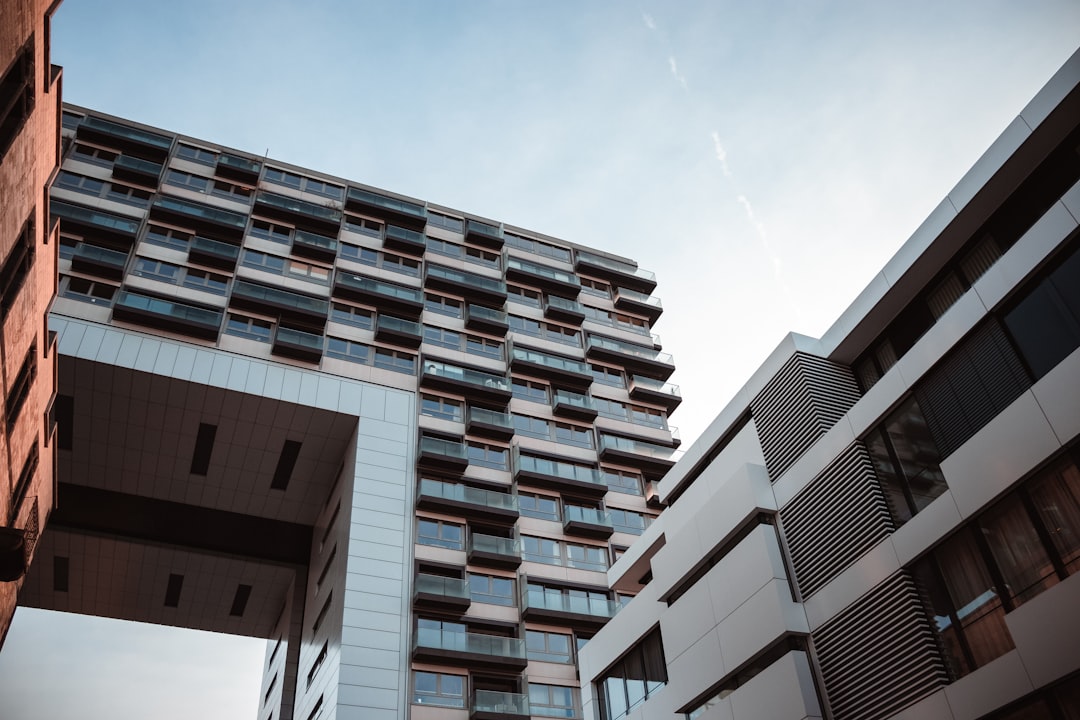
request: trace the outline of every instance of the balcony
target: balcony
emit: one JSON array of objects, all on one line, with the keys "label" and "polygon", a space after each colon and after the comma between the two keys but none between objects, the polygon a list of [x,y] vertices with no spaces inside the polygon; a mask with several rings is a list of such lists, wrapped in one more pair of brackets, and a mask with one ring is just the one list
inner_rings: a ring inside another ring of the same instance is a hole
[{"label": "balcony", "polygon": [[233,284],[230,306],[292,319],[322,328],[325,324],[329,307],[328,301],[277,288],[257,284],[242,280],[236,279]]},{"label": "balcony", "polygon": [[376,323],[375,338],[381,341],[412,348],[418,348],[422,341],[422,327],[420,323],[387,315],[379,314]]},{"label": "balcony", "polygon": [[576,253],[575,270],[610,281],[615,286],[628,288],[644,293],[650,293],[655,290],[657,282],[654,273],[640,269],[636,265],[618,261],[578,250]]},{"label": "balcony", "polygon": [[323,262],[331,263],[336,259],[338,244],[336,239],[322,235],[297,229],[294,233],[294,238],[292,246],[292,251],[295,255]]},{"label": "balcony", "polygon": [[217,340],[223,314],[222,312],[157,298],[127,291],[120,291],[114,304],[113,319],[125,321],[208,340]]},{"label": "balcony", "polygon": [[241,239],[247,224],[247,216],[196,202],[168,196],[159,196],[154,202],[150,210],[151,217],[159,218],[186,227],[206,231],[210,234],[219,235]]},{"label": "balcony", "polygon": [[597,416],[598,412],[592,399],[589,395],[556,388],[552,400],[552,410],[554,415],[584,420],[592,420]]},{"label": "balcony", "polygon": [[86,116],[77,128],[77,138],[84,140],[95,141],[114,149],[129,150],[136,154],[150,157],[160,162],[165,160],[172,145],[172,137],[166,136],[92,116]]},{"label": "balcony", "polygon": [[219,154],[215,173],[221,177],[251,184],[257,182],[262,164],[256,161],[229,154],[223,152]]},{"label": "balcony", "polygon": [[418,662],[431,662],[445,664],[448,660],[455,664],[463,664],[469,667],[503,668],[521,671],[527,666],[524,640],[515,638],[431,628],[418,628],[413,648],[412,659]]},{"label": "balcony", "polygon": [[373,215],[377,217],[411,229],[422,231],[427,221],[427,211],[423,205],[382,195],[355,187],[348,187],[346,206],[350,209]]},{"label": "balcony", "polygon": [[547,291],[576,298],[580,291],[580,282],[577,276],[572,273],[547,266],[531,262],[509,255],[504,255],[504,263],[507,280],[520,281]]},{"label": "balcony", "polygon": [[72,268],[77,271],[97,276],[117,280],[122,279],[128,257],[128,253],[79,242],[71,259]]},{"label": "balcony", "polygon": [[279,325],[274,333],[272,345],[272,350],[274,354],[314,363],[319,362],[323,352],[324,338],[322,334],[313,333]]},{"label": "balcony", "polygon": [[422,256],[426,250],[426,242],[422,232],[392,225],[386,225],[383,244],[386,248],[403,252],[416,256]]},{"label": "balcony", "polygon": [[550,622],[557,625],[567,625],[575,628],[600,628],[618,612],[620,606],[612,600],[585,596],[584,592],[579,596],[573,596],[548,589],[531,589],[523,582],[525,586],[522,592],[521,609],[522,618],[528,621]]},{"label": "balcony", "polygon": [[593,379],[589,365],[582,361],[562,357],[526,348],[511,345],[509,355],[511,367],[514,371],[545,378],[583,389],[591,385]]},{"label": "balcony", "polygon": [[470,219],[466,219],[465,224],[465,239],[478,245],[482,245],[490,248],[499,249],[503,247],[504,240],[501,228],[475,220]]},{"label": "balcony", "polygon": [[642,346],[595,335],[588,335],[585,355],[589,358],[620,364],[633,373],[638,372],[658,376],[665,381],[675,370],[673,360],[670,354],[660,352],[651,347]]},{"label": "balcony", "polygon": [[471,566],[472,564],[510,569],[517,568],[521,563],[521,547],[519,539],[472,533],[469,538],[467,548],[467,561]]},{"label": "balcony", "polygon": [[421,316],[424,305],[424,296],[421,290],[394,284],[338,270],[335,274],[334,295],[395,312],[417,320]]},{"label": "balcony", "polygon": [[625,288],[615,287],[614,303],[616,308],[647,317],[651,323],[655,323],[663,311],[660,299],[652,295]]},{"label": "balcony", "polygon": [[614,531],[610,514],[603,510],[592,508],[569,505],[565,505],[563,509],[563,519],[564,531],[569,534],[597,538],[608,539]]},{"label": "balcony", "polygon": [[513,720],[517,718],[527,720],[531,714],[528,696],[524,694],[511,693],[478,689],[473,692],[470,707],[469,720]]},{"label": "balcony", "polygon": [[672,448],[638,440],[600,433],[599,456],[602,461],[613,462],[638,468],[651,479],[660,479],[674,464]]},{"label": "balcony", "polygon": [[513,473],[515,481],[537,486],[569,491],[601,498],[608,490],[601,472],[595,467],[579,465],[569,462],[521,454],[517,445],[512,448]]},{"label": "balcony", "polygon": [[467,299],[492,305],[503,306],[507,297],[505,283],[501,280],[433,264],[426,264],[424,287],[444,291],[463,296]]},{"label": "balcony", "polygon": [[575,325],[581,325],[585,318],[585,314],[581,304],[575,300],[568,299],[555,295],[546,295],[544,305],[544,311],[545,317],[569,323]]},{"label": "balcony", "polygon": [[146,186],[151,186],[156,188],[163,168],[162,164],[128,155],[120,155],[113,161],[112,176],[118,180],[134,182]]},{"label": "balcony", "polygon": [[511,396],[510,382],[504,377],[487,372],[448,364],[426,358],[422,362],[420,383],[421,387],[444,390],[462,393],[468,397],[505,407]]},{"label": "balcony", "polygon": [[413,602],[415,606],[448,610],[463,613],[468,609],[471,603],[468,581],[464,579],[439,576],[422,573],[417,573],[415,577],[413,596]]},{"label": "balcony", "polygon": [[468,465],[468,459],[465,445],[459,440],[451,440],[435,437],[421,436],[419,443],[417,463],[421,468],[453,473],[462,473]]},{"label": "balcony", "polygon": [[188,259],[193,262],[204,265],[226,270],[234,270],[239,256],[240,247],[233,244],[199,236],[194,236],[189,243]]},{"label": "balcony", "polygon": [[59,218],[64,229],[73,229],[85,237],[96,237],[109,239],[115,243],[117,239],[121,239],[125,245],[130,246],[134,241],[138,233],[140,221],[56,200],[50,200],[50,211],[53,216]]},{"label": "balcony", "polygon": [[681,404],[682,400],[679,386],[643,376],[633,375],[630,379],[629,391],[631,399],[663,406],[669,414]]},{"label": "balcony", "polygon": [[419,486],[417,508],[460,515],[464,510],[468,517],[499,521],[512,524],[519,517],[518,500],[517,495],[426,478],[422,478]]},{"label": "balcony", "polygon": [[263,190],[256,192],[255,203],[261,215],[274,219],[281,219],[287,222],[318,228],[336,234],[340,227],[342,213],[338,208],[325,206]]},{"label": "balcony", "polygon": [[470,304],[465,307],[465,324],[466,328],[498,335],[505,335],[508,329],[507,315],[505,311]]},{"label": "balcony", "polygon": [[470,435],[478,435],[506,440],[513,436],[514,430],[510,414],[481,407],[469,406],[466,419],[466,432]]}]

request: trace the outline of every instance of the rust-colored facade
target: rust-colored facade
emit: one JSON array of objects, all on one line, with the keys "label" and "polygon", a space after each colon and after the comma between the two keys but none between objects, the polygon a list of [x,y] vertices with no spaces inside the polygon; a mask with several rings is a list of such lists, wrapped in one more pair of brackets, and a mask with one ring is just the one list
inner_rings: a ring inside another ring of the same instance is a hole
[{"label": "rust-colored facade", "polygon": [[60,0],[0,0],[0,233],[0,379],[3,385],[3,431],[0,437],[0,645],[6,636],[17,602],[23,571],[32,559],[35,542],[53,508],[55,427],[52,410],[56,384],[56,354],[54,340],[47,328],[47,317],[56,289],[58,230],[49,215],[49,185],[59,165],[60,68],[49,63],[49,23]]}]

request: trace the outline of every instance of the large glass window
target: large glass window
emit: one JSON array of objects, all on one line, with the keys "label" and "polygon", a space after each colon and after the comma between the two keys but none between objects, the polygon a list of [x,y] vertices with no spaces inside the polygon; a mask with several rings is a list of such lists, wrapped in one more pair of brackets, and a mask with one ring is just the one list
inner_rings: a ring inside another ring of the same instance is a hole
[{"label": "large glass window", "polygon": [[514,377],[512,380],[512,393],[513,397],[520,399],[544,404],[548,404],[550,388],[546,384]]},{"label": "large glass window", "polygon": [[559,541],[543,538],[528,536],[522,536],[522,557],[525,561],[556,565],[563,565],[562,552]]},{"label": "large glass window", "polygon": [[610,668],[598,681],[601,716],[604,720],[615,720],[622,717],[664,687],[667,681],[667,668],[664,658],[660,630],[656,629],[635,645],[631,651]]},{"label": "large glass window", "polygon": [[564,663],[573,663],[571,648],[571,636],[558,633],[533,630],[526,630],[526,647],[528,659],[547,662]]},{"label": "large glass window", "polygon": [[613,526],[616,532],[622,532],[637,535],[641,535],[651,522],[653,518],[644,514],[632,511],[615,508],[608,508]]},{"label": "large glass window", "polygon": [[1027,489],[1037,516],[1050,540],[1053,552],[1057,554],[1064,569],[1071,574],[1080,570],[1080,470],[1072,458],[1066,456],[1051,465],[1028,483]]},{"label": "large glass window", "polygon": [[434,520],[420,517],[417,522],[417,537],[420,544],[445,548],[455,550],[461,550],[464,546],[463,541],[464,535],[462,525],[439,520]]},{"label": "large glass window", "polygon": [[531,715],[538,716],[564,718],[573,718],[580,717],[577,707],[577,689],[572,687],[533,683],[529,683],[529,703]]},{"label": "large glass window", "polygon": [[467,449],[469,464],[477,465],[502,470],[508,469],[508,459],[509,453],[508,448],[500,446],[490,445],[474,442],[470,442]]},{"label": "large glass window", "polygon": [[514,590],[515,581],[511,578],[470,573],[468,577],[471,599],[476,602],[508,606],[515,606]]},{"label": "large glass window", "polygon": [[373,313],[369,310],[353,306],[340,303],[333,303],[331,311],[331,315],[330,319],[334,322],[345,324],[364,329],[371,329],[373,326]]},{"label": "large glass window", "polygon": [[916,400],[910,397],[894,412],[865,440],[895,522],[900,526],[945,491],[947,487],[939,466],[940,455]]},{"label": "large glass window", "polygon": [[603,468],[602,470],[604,478],[609,490],[626,494],[635,495],[639,496],[643,494],[643,478],[641,474],[632,471],[618,470]]},{"label": "large glass window", "polygon": [[463,404],[461,401],[428,394],[423,394],[421,398],[421,414],[427,416],[451,421],[460,422],[463,417]]},{"label": "large glass window", "polygon": [[361,364],[368,364],[370,356],[370,349],[367,345],[357,342],[331,336],[327,337],[327,344],[326,357],[335,358]]},{"label": "large glass window", "polygon": [[521,515],[529,517],[559,522],[561,518],[558,497],[522,492],[519,495],[519,510]]},{"label": "large glass window", "polygon": [[413,676],[413,686],[414,690],[412,704],[420,704],[459,708],[464,707],[465,682],[466,677],[462,675],[414,671]]}]

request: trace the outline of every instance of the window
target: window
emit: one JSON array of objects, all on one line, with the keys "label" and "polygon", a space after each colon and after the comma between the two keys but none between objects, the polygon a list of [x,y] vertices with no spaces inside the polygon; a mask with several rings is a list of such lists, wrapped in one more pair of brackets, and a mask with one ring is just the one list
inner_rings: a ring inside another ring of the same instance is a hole
[{"label": "window", "polygon": [[307,682],[306,687],[310,688],[314,678],[324,662],[328,654],[328,641],[325,641],[323,646],[319,654],[312,665],[307,676]]},{"label": "window", "polygon": [[643,478],[640,473],[630,471],[607,469],[607,468],[602,469],[604,478],[609,490],[626,494],[635,495],[643,495],[643,489],[642,488]]},{"label": "window", "polygon": [[610,418],[620,420],[626,420],[628,416],[627,408],[626,404],[618,401],[595,397],[593,401],[599,415]]},{"label": "window", "polygon": [[[11,381],[5,400],[5,415],[8,434],[14,428],[21,410],[25,403],[37,374],[36,351],[36,344],[32,344],[28,350],[17,374]],[[25,491],[25,487],[18,489],[24,483],[17,483],[17,488],[14,496],[17,501],[21,498],[21,493]],[[12,516],[19,506],[17,502],[12,505]]]},{"label": "window", "polygon": [[181,270],[180,266],[162,261],[137,256],[136,261],[132,274],[138,276],[174,284],[178,282]]},{"label": "window", "polygon": [[520,434],[547,440],[551,435],[550,422],[542,419],[529,416],[521,415],[515,413],[511,415],[515,432]]},{"label": "window", "polygon": [[644,319],[616,312],[613,315],[616,326],[626,330],[646,335],[650,333],[648,321]]},{"label": "window", "polygon": [[541,308],[542,294],[538,291],[532,290],[514,285],[507,285],[507,289],[508,301],[538,308]]},{"label": "window", "polygon": [[571,651],[572,636],[557,633],[532,630],[526,630],[526,643],[527,659],[532,660],[568,664],[573,662],[573,657]]},{"label": "window", "polygon": [[272,331],[272,322],[229,313],[225,330],[226,334],[242,337],[263,342],[269,342]]},{"label": "window", "polygon": [[528,536],[522,536],[522,558],[526,561],[554,565],[563,565],[564,563],[561,545],[559,541],[543,538]]},{"label": "window", "polygon": [[466,254],[466,260],[495,269],[500,269],[501,255],[480,249],[475,247],[467,246],[465,250]]},{"label": "window", "polygon": [[36,243],[33,214],[32,212],[29,217],[24,223],[0,270],[0,315],[7,316],[26,281],[34,262]]},{"label": "window", "polygon": [[324,284],[329,283],[329,269],[323,266],[308,263],[294,260],[287,260],[285,268],[285,275]]},{"label": "window", "polygon": [[519,510],[521,515],[529,517],[559,522],[561,518],[560,507],[557,497],[521,492],[519,496]]},{"label": "window", "polygon": [[77,160],[102,166],[111,167],[118,156],[117,152],[81,143],[76,143],[73,152]]},{"label": "window", "polygon": [[0,80],[0,162],[1,162],[33,110],[35,100],[34,81],[34,37],[32,36],[19,52],[14,61]]},{"label": "window", "polygon": [[506,245],[517,248],[536,254],[565,262],[570,262],[571,257],[568,249],[555,246],[541,241],[523,237],[512,233],[504,233],[504,240]]},{"label": "window", "polygon": [[664,687],[668,679],[660,631],[658,627],[638,643],[597,681],[602,720],[616,720],[626,715],[634,708]]},{"label": "window", "polygon": [[81,242],[80,238],[62,233],[61,232],[59,243],[58,254],[60,259],[71,259]]},{"label": "window", "polygon": [[512,393],[513,397],[524,400],[545,404],[549,404],[549,386],[543,383],[514,377],[512,380]]},{"label": "window", "polygon": [[567,543],[565,547],[566,557],[565,562],[566,566],[579,569],[601,572],[605,572],[608,568],[607,547]]},{"label": "window", "polygon": [[424,342],[429,344],[456,350],[460,349],[461,345],[461,334],[457,332],[434,326],[424,325]]},{"label": "window", "polygon": [[503,355],[503,343],[496,340],[470,335],[466,339],[465,352],[470,354],[498,359],[502,359]]},{"label": "window", "polygon": [[633,511],[614,508],[608,508],[615,531],[637,535],[641,535],[644,531],[651,523],[653,518],[647,515]]},{"label": "window", "polygon": [[419,544],[439,547],[455,550],[463,550],[463,527],[458,524],[424,518],[418,518],[417,525],[417,540]]},{"label": "window", "polygon": [[106,283],[73,276],[62,276],[59,291],[60,296],[67,298],[95,304],[110,305],[117,287]]},{"label": "window", "polygon": [[335,322],[369,330],[373,327],[373,313],[369,310],[353,306],[335,302],[332,306],[330,319]]},{"label": "window", "polygon": [[427,237],[425,239],[427,250],[433,253],[461,259],[464,255],[464,248],[460,245],[435,238]]},{"label": "window", "polygon": [[203,193],[207,192],[211,182],[209,178],[204,177],[176,170],[169,170],[166,176],[166,183],[175,186],[181,187]]},{"label": "window", "polygon": [[264,175],[264,179],[269,182],[297,189],[300,189],[302,179],[300,175],[272,167],[267,167]]},{"label": "window", "polygon": [[381,262],[380,266],[384,269],[390,271],[408,275],[414,277],[418,277],[420,273],[420,261],[415,259],[388,253],[382,253]]},{"label": "window", "polygon": [[367,345],[357,342],[331,336],[327,336],[327,343],[326,356],[332,358],[344,360],[360,364],[368,364],[370,355],[370,349]]},{"label": "window", "polygon": [[179,144],[176,155],[179,158],[195,162],[206,165],[215,165],[218,153],[186,144]]},{"label": "window", "polygon": [[246,203],[251,195],[251,188],[219,180],[215,180],[212,186],[211,193],[216,196],[240,202]]},{"label": "window", "polygon": [[465,676],[459,675],[418,671],[413,672],[413,693],[412,704],[419,704],[459,708],[464,707]]},{"label": "window", "polygon": [[343,198],[344,188],[333,184],[312,178],[303,178],[303,189],[304,191],[319,195],[339,201]]},{"label": "window", "polygon": [[408,353],[382,348],[376,348],[375,359],[374,363],[375,367],[405,374],[415,374],[416,370],[416,356]]},{"label": "window", "polygon": [[457,318],[462,318],[462,304],[460,301],[437,295],[425,293],[425,310],[435,313]]},{"label": "window", "polygon": [[461,401],[428,394],[421,395],[421,415],[457,422],[461,422],[463,418],[463,404]]},{"label": "window", "polygon": [[929,432],[918,403],[914,398],[909,398],[865,440],[895,522],[900,526],[947,489],[939,467],[940,456],[935,443]]},{"label": "window", "polygon": [[344,221],[345,228],[350,231],[376,238],[381,237],[382,231],[382,223],[367,218],[346,214]]},{"label": "window", "polygon": [[514,589],[515,580],[510,578],[469,573],[468,578],[471,601],[506,606],[515,606]]},{"label": "window", "polygon": [[279,275],[285,273],[286,262],[286,258],[249,249],[244,251],[242,265],[270,272]]},{"label": "window", "polygon": [[604,282],[582,277],[580,279],[581,289],[583,293],[606,298],[609,298],[611,293],[610,289],[610,285]]},{"label": "window", "polygon": [[504,447],[473,442],[469,442],[467,450],[469,464],[503,470],[508,469],[508,448]]},{"label": "window", "polygon": [[429,211],[427,220],[430,225],[459,233],[463,233],[464,229],[464,225],[463,220],[438,213]]},{"label": "window", "polygon": [[579,717],[576,698],[577,692],[576,688],[563,686],[529,683],[529,704],[531,715],[538,716],[564,718],[574,718]]},{"label": "window", "polygon": [[146,206],[149,201],[152,193],[146,190],[133,187],[113,182],[108,186],[108,190],[105,196],[109,200],[142,207]]},{"label": "window", "polygon": [[622,371],[618,369],[595,364],[590,364],[591,369],[594,381],[598,383],[615,387],[625,388],[625,380]]},{"label": "window", "polygon": [[637,405],[629,405],[631,422],[635,424],[659,428],[667,428],[666,416],[664,412],[660,410]]},{"label": "window", "polygon": [[192,236],[190,233],[151,224],[148,228],[145,240],[148,243],[185,251],[189,250],[189,244]]},{"label": "window", "polygon": [[185,272],[182,284],[187,287],[204,291],[223,296],[226,292],[228,279],[226,276],[206,271],[188,268]]},{"label": "window", "polygon": [[347,243],[342,243],[340,253],[342,258],[351,260],[373,267],[378,267],[379,252],[375,250]]},{"label": "window", "polygon": [[558,422],[554,423],[555,439],[556,442],[580,447],[589,448],[593,448],[593,437],[591,428],[573,425],[567,423]]},{"label": "window", "polygon": [[293,227],[258,219],[253,219],[251,225],[249,232],[250,235],[278,243],[287,244],[291,242],[293,231]]},{"label": "window", "polygon": [[509,315],[507,319],[510,330],[524,334],[549,340],[554,342],[581,347],[581,334],[577,330],[518,316]]}]

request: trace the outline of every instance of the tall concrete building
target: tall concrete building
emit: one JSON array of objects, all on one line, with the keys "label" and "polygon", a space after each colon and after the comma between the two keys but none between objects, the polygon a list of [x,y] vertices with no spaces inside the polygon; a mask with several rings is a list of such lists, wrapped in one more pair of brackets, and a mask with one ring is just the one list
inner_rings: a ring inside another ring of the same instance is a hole
[{"label": "tall concrete building", "polygon": [[49,185],[60,164],[59,140],[61,71],[49,61],[50,16],[59,3],[46,0],[17,0],[0,4],[0,271],[0,374],[4,403],[2,411],[4,430],[0,435],[0,646],[6,637],[26,568],[33,559],[37,539],[54,505],[55,428],[53,406],[57,360],[54,334],[48,331],[47,318],[55,290],[58,231],[49,216]]},{"label": "tall concrete building", "polygon": [[59,285],[50,328],[58,335],[58,505],[18,601],[24,605],[268,638],[259,719],[581,717],[577,651],[630,597],[607,588],[605,571],[659,513],[654,485],[671,466],[678,440],[667,420],[681,398],[667,380],[675,368],[650,330],[662,311],[654,277],[632,261],[483,218],[77,107],[63,110],[63,163],[52,189],[51,212],[58,220]]},{"label": "tall concrete building", "polygon": [[593,638],[580,657],[586,719],[799,720],[804,718],[942,720],[1080,719],[1080,129],[1080,52],[1075,54],[1023,111],[821,339],[789,335],[658,486],[667,509],[608,572],[612,588],[637,596]]}]

